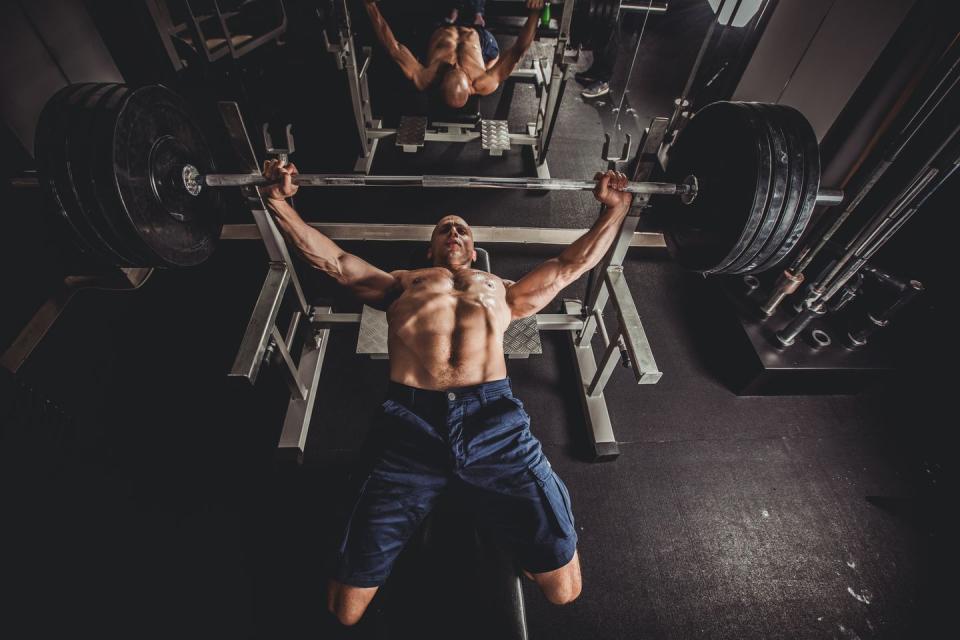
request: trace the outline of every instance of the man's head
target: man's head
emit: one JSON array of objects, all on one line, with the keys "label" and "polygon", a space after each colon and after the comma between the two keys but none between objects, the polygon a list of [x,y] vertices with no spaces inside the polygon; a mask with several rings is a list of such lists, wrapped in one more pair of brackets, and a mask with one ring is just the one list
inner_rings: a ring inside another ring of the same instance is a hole
[{"label": "man's head", "polygon": [[463,268],[469,268],[472,262],[478,258],[474,247],[472,231],[467,223],[457,215],[449,215],[444,217],[438,222],[433,231],[427,257],[432,260],[434,266],[445,267],[453,271]]},{"label": "man's head", "polygon": [[446,65],[442,71],[438,86],[438,93],[445,104],[449,107],[455,109],[460,109],[466,104],[471,94],[471,84],[466,74],[458,67],[451,65]]}]

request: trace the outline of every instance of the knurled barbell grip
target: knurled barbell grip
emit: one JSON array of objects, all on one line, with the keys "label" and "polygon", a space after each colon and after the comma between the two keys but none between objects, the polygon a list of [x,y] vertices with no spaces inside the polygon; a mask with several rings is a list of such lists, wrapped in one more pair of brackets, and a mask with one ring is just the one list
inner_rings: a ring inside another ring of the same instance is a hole
[{"label": "knurled barbell grip", "polygon": [[[306,187],[343,186],[405,186],[435,188],[486,188],[548,190],[592,191],[596,186],[596,180],[583,180],[524,178],[500,178],[494,177],[429,175],[417,176],[377,176],[354,174],[299,174],[293,178],[296,185]],[[203,183],[210,187],[263,186],[273,182],[264,176],[257,174],[209,174],[202,177]],[[674,195],[691,193],[690,185],[655,182],[630,182],[624,190],[632,193]]]},{"label": "knurled barbell grip", "polygon": [[[428,175],[418,176],[376,176],[357,174],[299,174],[293,178],[296,185],[305,187],[354,186],[380,186],[440,188],[487,188],[545,190],[593,191],[597,181],[548,178],[518,178]],[[625,191],[632,193],[655,195],[686,195],[691,202],[697,192],[697,181],[690,178],[682,184],[655,182],[629,182]],[[211,187],[232,187],[252,185],[265,186],[272,182],[260,174],[209,174],[204,176],[197,176],[195,180]],[[834,205],[843,202],[843,190],[821,189],[817,195],[817,205]]]}]

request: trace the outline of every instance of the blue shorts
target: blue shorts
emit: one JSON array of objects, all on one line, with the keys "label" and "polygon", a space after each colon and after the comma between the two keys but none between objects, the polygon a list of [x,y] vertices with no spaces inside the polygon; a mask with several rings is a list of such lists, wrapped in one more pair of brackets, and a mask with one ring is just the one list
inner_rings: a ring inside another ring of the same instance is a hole
[{"label": "blue shorts", "polygon": [[540,442],[529,432],[530,419],[519,400],[512,396],[509,378],[478,385],[444,391],[421,390],[391,382],[387,400],[372,433],[375,454],[351,509],[341,537],[335,578],[342,583],[362,588],[383,585],[398,555],[443,492],[454,492],[454,499],[477,518],[477,525],[491,531],[515,556],[522,568],[535,574],[564,567],[574,556],[577,540],[569,493],[542,452]]},{"label": "blue shorts", "polygon": [[480,40],[482,57],[485,64],[498,57],[500,52],[498,43],[494,35],[489,31],[483,27],[478,26],[474,26],[478,34]]}]

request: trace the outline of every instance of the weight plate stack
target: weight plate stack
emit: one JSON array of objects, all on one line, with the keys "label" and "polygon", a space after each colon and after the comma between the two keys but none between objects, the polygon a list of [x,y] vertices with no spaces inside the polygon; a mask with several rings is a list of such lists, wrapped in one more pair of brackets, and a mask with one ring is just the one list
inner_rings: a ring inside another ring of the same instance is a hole
[{"label": "weight plate stack", "polygon": [[723,273],[749,273],[754,266],[755,258],[768,243],[771,236],[780,223],[784,213],[783,208],[789,176],[789,167],[785,136],[775,121],[772,110],[758,103],[736,103],[741,107],[753,111],[762,130],[762,134],[766,139],[772,155],[772,167],[770,175],[770,184],[767,196],[765,211],[759,227],[742,254],[727,266],[723,267]]},{"label": "weight plate stack", "polygon": [[820,185],[820,163],[819,150],[816,135],[810,124],[800,111],[785,105],[777,105],[784,119],[784,129],[792,132],[803,155],[802,160],[796,165],[801,168],[803,174],[798,207],[794,221],[782,242],[767,260],[758,265],[757,272],[772,268],[782,261],[796,245],[805,232],[816,204],[816,200]]},{"label": "weight plate stack", "polygon": [[790,120],[785,114],[786,106],[754,103],[754,107],[766,113],[770,123],[778,131],[784,142],[784,155],[779,156],[780,174],[786,177],[780,215],[765,244],[749,262],[737,269],[736,273],[754,273],[764,270],[772,257],[781,246],[793,227],[799,207],[806,173],[804,149]]},{"label": "weight plate stack", "polygon": [[192,164],[201,174],[214,173],[214,160],[199,128],[178,96],[159,84],[132,90],[126,96],[115,120],[112,133],[112,166],[114,187],[109,193],[135,232],[156,266],[182,267],[200,264],[212,254],[220,235],[222,220],[218,197],[213,189],[203,189],[198,196],[190,195],[183,185],[183,168]]},{"label": "weight plate stack", "polygon": [[117,257],[116,264],[124,266],[150,266],[144,253],[137,251],[136,243],[131,239],[131,231],[121,216],[110,207],[109,203],[100,201],[103,186],[96,183],[102,177],[95,166],[97,146],[108,142],[98,139],[96,130],[103,113],[128,90],[123,84],[108,84],[89,94],[67,114],[69,121],[69,161],[83,217],[97,230]]},{"label": "weight plate stack", "polygon": [[220,200],[214,189],[205,189],[195,196],[187,192],[183,180],[184,166],[193,165],[201,174],[215,172],[214,161],[201,133],[180,98],[160,85],[133,89],[122,84],[90,83],[67,86],[50,99],[41,114],[36,137],[36,157],[48,205],[55,213],[61,227],[83,254],[97,262],[122,266],[193,266],[207,259],[216,246],[222,226]]},{"label": "weight plate stack", "polygon": [[107,85],[100,83],[83,83],[65,87],[56,93],[47,103],[41,113],[36,130],[35,143],[35,153],[40,181],[48,208],[52,211],[58,223],[57,228],[80,250],[81,254],[97,263],[114,264],[119,260],[99,231],[83,216],[77,189],[72,180],[73,171],[69,159],[69,134],[72,120],[70,116],[87,96]]},{"label": "weight plate stack", "polygon": [[670,153],[667,175],[669,181],[681,183],[689,176],[696,176],[699,191],[691,203],[685,204],[680,197],[665,200],[667,222],[665,237],[670,252],[682,267],[702,273],[720,273],[742,254],[760,227],[767,210],[767,197],[771,186],[772,154],[766,134],[753,111],[730,102],[715,102],[698,111],[683,131]]}]

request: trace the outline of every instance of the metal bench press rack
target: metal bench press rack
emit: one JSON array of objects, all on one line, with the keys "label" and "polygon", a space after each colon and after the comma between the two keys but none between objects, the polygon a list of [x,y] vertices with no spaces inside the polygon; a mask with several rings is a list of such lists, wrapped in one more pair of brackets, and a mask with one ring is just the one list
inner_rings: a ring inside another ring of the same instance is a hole
[{"label": "metal bench press rack", "polygon": [[369,173],[380,139],[396,136],[397,145],[409,152],[415,152],[428,141],[465,143],[480,139],[484,148],[492,155],[501,155],[513,145],[529,147],[538,178],[550,178],[547,153],[566,83],[568,64],[577,58],[567,52],[575,0],[564,1],[552,62],[547,66],[538,58],[534,58],[530,69],[516,69],[510,76],[534,82],[539,96],[536,121],[527,124],[527,131],[523,133],[506,132],[506,121],[480,120],[479,128],[456,123],[434,122],[429,128],[422,117],[402,117],[397,129],[383,127],[382,120],[373,117],[367,75],[372,55],[371,47],[363,47],[364,61],[359,64],[347,0],[338,0],[339,16],[336,43],[331,43],[327,31],[322,32],[327,51],[334,54],[338,68],[346,73],[355,122],[360,140],[360,152],[354,166],[354,172]]},{"label": "metal bench press rack", "polygon": [[[284,239],[268,211],[256,186],[243,186],[243,194],[270,259],[268,272],[229,375],[255,383],[263,364],[271,359],[279,362],[291,392],[278,447],[280,453],[302,459],[317,392],[317,387],[331,328],[345,324],[360,324],[362,329],[357,351],[375,358],[386,357],[386,315],[366,307],[362,313],[334,313],[330,307],[308,305]],[[640,213],[649,196],[637,194],[617,240],[596,272],[602,276],[592,278],[586,301],[563,299],[563,314],[541,314],[512,323],[504,339],[507,357],[524,357],[540,352],[539,330],[557,330],[567,332],[581,384],[580,394],[588,427],[592,435],[595,460],[612,459],[619,454],[603,392],[622,350],[628,357],[623,358],[640,384],[656,383],[661,377],[621,267],[629,246],[664,247],[660,234],[639,234],[635,232]],[[372,240],[426,240],[430,230],[418,227],[407,233],[383,233],[378,226],[400,229],[408,225],[385,225],[315,224],[336,239],[359,237]],[[260,169],[236,103],[222,101],[219,108],[235,150],[251,173]],[[483,234],[493,243],[569,243],[571,234],[553,233],[551,238],[540,239],[538,231],[562,231],[511,227],[505,228],[486,227]],[[652,172],[667,123],[665,118],[654,118],[641,143],[641,159],[632,179],[643,180]],[[276,325],[281,303],[290,288],[295,294],[297,306],[284,333]],[[242,225],[225,225],[222,239],[248,239],[257,237]],[[615,332],[608,333],[601,315],[607,302],[612,301],[619,319]],[[598,329],[605,348],[598,367],[594,357],[591,341]],[[297,360],[289,351],[299,332],[306,334]]]}]

